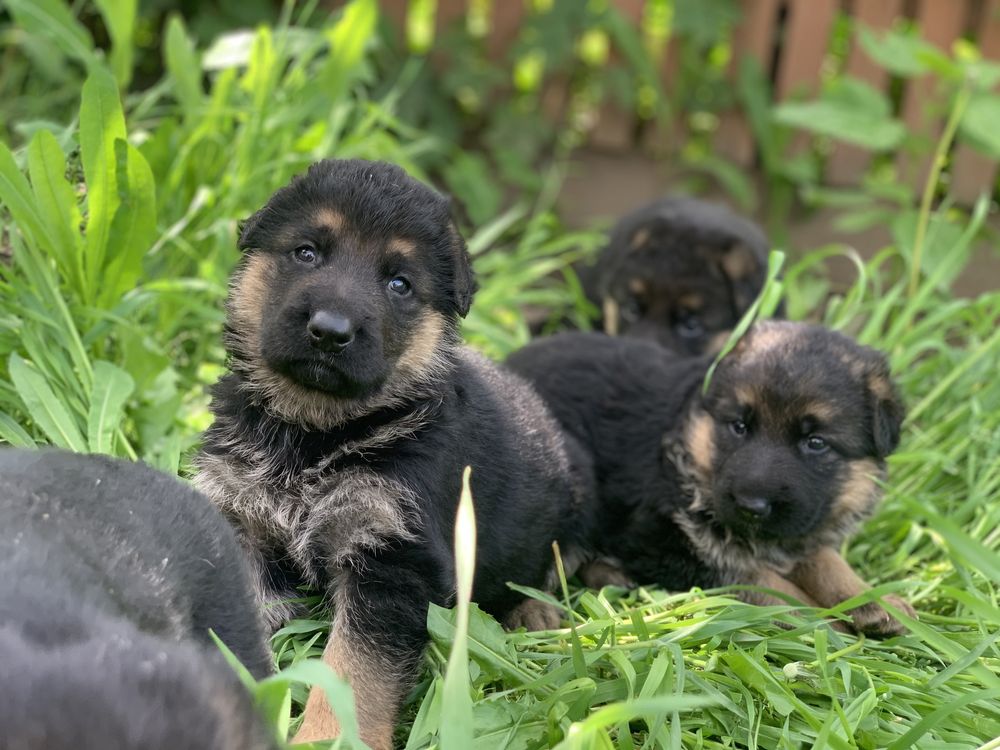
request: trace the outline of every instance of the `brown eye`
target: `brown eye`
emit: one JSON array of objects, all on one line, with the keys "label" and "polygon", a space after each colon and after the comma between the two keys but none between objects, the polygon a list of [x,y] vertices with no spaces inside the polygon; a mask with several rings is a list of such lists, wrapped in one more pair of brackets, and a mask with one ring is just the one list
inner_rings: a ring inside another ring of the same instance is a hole
[{"label": "brown eye", "polygon": [[729,423],[730,430],[736,437],[742,437],[746,435],[748,431],[748,427],[744,420],[738,419]]},{"label": "brown eye", "polygon": [[298,261],[304,264],[311,265],[315,263],[317,258],[316,251],[311,246],[303,245],[296,248],[293,253],[294,258]]}]

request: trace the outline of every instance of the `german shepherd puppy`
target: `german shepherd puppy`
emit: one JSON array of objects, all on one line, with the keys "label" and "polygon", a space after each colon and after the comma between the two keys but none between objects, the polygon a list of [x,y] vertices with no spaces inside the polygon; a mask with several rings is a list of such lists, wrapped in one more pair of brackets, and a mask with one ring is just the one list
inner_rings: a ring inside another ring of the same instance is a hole
[{"label": "german shepherd puppy", "polygon": [[[466,247],[450,216],[448,201],[392,164],[352,160],[319,162],[278,192],[243,225],[239,245],[245,254],[232,279],[225,336],[232,370],[215,388],[212,407],[216,420],[206,435],[195,483],[228,515],[256,568],[261,600],[275,625],[292,614],[303,584],[324,592],[335,612],[324,660],[353,684],[363,739],[376,750],[390,747],[398,705],[414,677],[425,642],[427,603],[449,604],[454,598],[453,530],[463,468],[470,465],[479,535],[474,598],[509,626],[552,627],[559,624],[559,612],[513,592],[506,582],[542,587],[552,566],[551,541],[574,547],[574,522],[590,505],[585,493],[589,469],[578,468],[554,419],[528,384],[460,345],[458,326],[470,307],[475,285]],[[330,738],[339,729],[321,692],[312,691],[297,741]]]},{"label": "german shepherd puppy", "polygon": [[0,682],[0,747],[21,750],[197,750],[208,747],[229,750],[263,750],[277,747],[260,722],[248,694],[209,636],[210,627],[257,678],[269,674],[272,662],[233,531],[205,498],[176,480],[141,464],[56,451],[26,451],[0,450],[0,656],[5,676]]},{"label": "german shepherd puppy", "polygon": [[766,279],[769,240],[755,224],[720,205],[685,197],[668,197],[656,201],[622,218],[613,229],[608,243],[592,268],[583,270],[582,276],[589,300],[601,310],[603,330],[607,333],[653,340],[678,353],[693,355],[720,350],[729,333],[757,297]]},{"label": "german shepherd puppy", "polygon": [[[595,550],[620,562],[599,561],[588,568],[583,577],[588,584],[650,582],[674,589],[739,584],[766,586],[807,604],[831,607],[869,588],[837,553],[839,546],[880,500],[886,457],[897,447],[904,411],[883,354],[819,326],[787,322],[757,323],[716,370],[704,395],[701,386],[712,358],[683,358],[649,342],[591,334],[566,334],[534,342],[508,359],[508,365],[534,383],[568,433],[590,450],[598,484],[599,504]],[[857,631],[887,635],[901,632],[902,626],[874,602],[852,610],[853,626]],[[896,596],[884,599],[910,614],[913,609]]]}]

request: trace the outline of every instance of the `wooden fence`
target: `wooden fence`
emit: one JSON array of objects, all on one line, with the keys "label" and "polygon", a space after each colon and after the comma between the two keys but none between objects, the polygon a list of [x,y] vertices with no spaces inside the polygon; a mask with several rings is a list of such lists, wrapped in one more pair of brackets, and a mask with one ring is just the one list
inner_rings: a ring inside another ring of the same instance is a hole
[{"label": "wooden fence", "polygon": [[[926,40],[949,52],[956,39],[965,38],[974,41],[987,59],[1000,59],[1000,0],[741,0],[742,18],[734,33],[730,73],[734,76],[742,59],[753,57],[769,72],[777,100],[816,92],[838,12],[844,12],[876,31],[887,29],[901,17],[914,20]],[[910,132],[934,138],[943,126],[940,107],[930,106],[935,96],[935,81],[929,76],[895,83],[903,86],[900,110],[896,113]],[[961,144],[952,156],[951,191],[963,202],[972,202],[983,190],[992,190],[997,177],[997,162]],[[590,136],[592,146],[615,151],[642,148],[634,116],[606,104]],[[744,114],[736,110],[723,113],[715,139],[716,150],[741,166],[751,166],[756,160],[754,141]],[[869,165],[870,153],[847,144],[837,144],[827,164],[824,182],[841,186],[856,183]],[[499,53],[514,39],[525,12],[523,0],[496,0],[491,4],[490,49]],[[852,35],[846,61],[846,72],[885,92],[891,84],[889,74],[870,59]],[[917,186],[922,184],[930,164],[926,155],[917,157],[902,151],[896,156],[900,179]],[[441,28],[463,17],[471,0],[438,0],[436,25]],[[638,24],[643,15],[645,0],[610,0],[621,13]],[[384,13],[402,25],[410,0],[379,0]],[[676,49],[668,50],[661,73],[666,87],[676,67]]]}]

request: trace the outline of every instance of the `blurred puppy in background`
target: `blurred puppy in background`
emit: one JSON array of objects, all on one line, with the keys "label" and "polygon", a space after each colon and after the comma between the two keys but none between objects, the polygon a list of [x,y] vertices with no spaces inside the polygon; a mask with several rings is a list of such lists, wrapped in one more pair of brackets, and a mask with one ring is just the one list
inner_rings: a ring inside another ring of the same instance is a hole
[{"label": "blurred puppy in background", "polygon": [[765,283],[770,242],[755,224],[720,205],[685,197],[668,197],[656,201],[622,218],[614,227],[609,241],[593,267],[581,273],[589,300],[601,310],[601,324],[606,333],[648,339],[681,354],[695,355],[720,349],[727,336],[758,295]]},{"label": "blurred puppy in background", "polygon": [[[594,548],[607,557],[588,566],[582,575],[587,585],[655,583],[674,590],[736,584],[765,586],[809,605],[831,607],[870,588],[839,555],[838,548],[881,499],[886,457],[897,447],[904,410],[883,355],[833,331],[797,322],[758,322],[720,363],[705,394],[701,387],[712,357],[681,357],[650,342],[592,334],[566,334],[538,340],[511,356],[507,364],[534,384],[567,432],[591,452],[599,498]],[[887,636],[902,632],[904,627],[875,602],[851,610],[854,630]],[[882,598],[910,615],[914,610],[899,597]],[[776,603],[772,597],[748,595],[751,601]]]},{"label": "blurred puppy in background", "polygon": [[0,658],[5,676],[0,682],[0,747],[11,750],[156,750],[276,750],[277,744],[264,728],[248,694],[209,636],[211,628],[257,678],[268,675],[272,662],[234,533],[208,500],[177,480],[141,464],[55,451],[0,450]]}]

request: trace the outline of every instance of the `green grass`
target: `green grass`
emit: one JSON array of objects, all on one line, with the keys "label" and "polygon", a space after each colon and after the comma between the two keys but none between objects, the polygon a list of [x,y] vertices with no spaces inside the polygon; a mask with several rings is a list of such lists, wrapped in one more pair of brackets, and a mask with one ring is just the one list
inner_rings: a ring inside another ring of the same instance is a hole
[{"label": "green grass", "polygon": [[[19,103],[12,112],[75,111],[58,123],[2,121],[25,139],[0,151],[0,441],[18,445],[52,444],[143,459],[181,473],[208,419],[206,389],[224,369],[220,335],[226,278],[236,259],[236,223],[309,162],[332,155],[390,159],[472,203],[463,213],[481,219],[465,229],[482,286],[464,330],[470,342],[498,359],[527,341],[526,306],[585,325],[587,309],[568,263],[590,256],[603,237],[599,231],[566,232],[550,210],[562,164],[543,170],[538,191],[512,195],[508,208],[496,209],[499,186],[468,192],[494,177],[445,137],[406,121],[400,102],[426,63],[416,58],[385,67],[373,0],[355,0],[344,14],[324,19],[309,5],[285,4],[281,19],[235,46],[229,66],[194,44],[178,19],[168,22],[162,82],[119,97],[127,54],[117,53],[113,76],[64,12],[43,25],[79,40],[62,85],[47,102]],[[407,699],[398,742],[408,748],[607,748],[978,747],[1000,735],[1000,377],[1000,292],[963,300],[948,291],[985,219],[986,202],[958,221],[954,211],[905,212],[895,226],[896,244],[858,268],[858,282],[831,297],[823,265],[839,248],[823,248],[801,259],[787,259],[781,287],[792,317],[822,320],[888,352],[910,409],[900,449],[891,459],[885,502],[844,551],[849,561],[875,586],[872,596],[892,591],[911,599],[921,615],[905,636],[881,642],[837,634],[822,618],[842,614],[753,607],[736,602],[734,592],[588,591],[570,583],[564,594],[568,628],[548,633],[507,633],[473,605],[464,617],[432,606],[427,616],[431,640],[419,684]],[[273,639],[281,674],[251,687],[277,736],[286,737],[309,684],[317,681],[349,712],[350,691],[316,662],[326,636],[328,619],[320,612],[289,624]],[[55,55],[41,30],[26,29],[20,38]],[[58,9],[56,2],[18,2],[17,8]],[[74,74],[82,101],[66,105]]]}]

